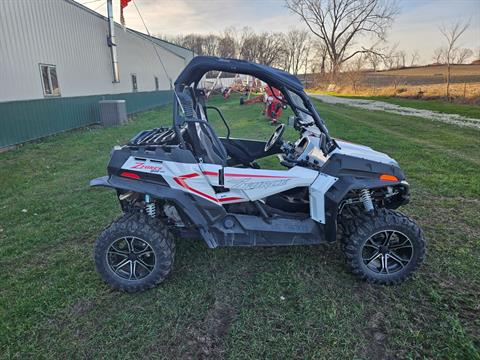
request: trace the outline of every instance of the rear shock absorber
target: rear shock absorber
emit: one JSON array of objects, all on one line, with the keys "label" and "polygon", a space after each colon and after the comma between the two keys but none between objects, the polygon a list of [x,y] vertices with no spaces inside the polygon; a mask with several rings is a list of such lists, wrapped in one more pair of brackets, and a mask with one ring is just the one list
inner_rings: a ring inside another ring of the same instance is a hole
[{"label": "rear shock absorber", "polygon": [[149,217],[154,218],[155,218],[156,214],[156,208],[155,203],[151,201],[150,195],[146,194],[145,197],[145,211]]},{"label": "rear shock absorber", "polygon": [[374,209],[374,207],[370,192],[368,189],[362,189],[360,192],[360,199],[362,202],[366,211],[368,212],[372,212]]}]

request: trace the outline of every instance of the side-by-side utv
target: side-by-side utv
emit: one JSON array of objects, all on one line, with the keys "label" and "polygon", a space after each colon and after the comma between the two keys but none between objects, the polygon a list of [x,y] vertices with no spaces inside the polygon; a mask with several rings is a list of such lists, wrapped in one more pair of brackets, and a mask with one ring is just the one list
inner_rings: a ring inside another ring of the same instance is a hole
[{"label": "side-by-side utv", "polygon": [[[113,149],[108,166],[108,175],[91,181],[91,186],[103,186],[115,189],[124,214],[104,230],[97,240],[94,253],[96,266],[103,279],[113,287],[131,292],[148,289],[163,281],[173,268],[175,250],[174,238],[202,239],[209,248],[239,246],[313,245],[340,241],[349,268],[361,279],[383,284],[396,284],[407,278],[425,260],[426,244],[422,231],[408,216],[394,210],[409,201],[409,187],[404,174],[395,160],[368,147],[332,138],[298,78],[283,71],[247,61],[209,57],[196,57],[186,67],[175,82],[173,108],[173,123],[171,128],[157,128],[140,132],[124,145]],[[281,91],[283,103],[294,112],[293,123],[299,134],[298,140],[293,143],[281,140],[286,125],[280,123],[267,142],[236,138],[230,135],[229,123],[218,108],[207,106],[199,83],[207,71],[220,71],[250,75]],[[255,160],[276,154],[285,170],[261,169]],[[219,114],[227,131],[227,137],[218,137],[209,122],[208,114],[213,111]]]}]

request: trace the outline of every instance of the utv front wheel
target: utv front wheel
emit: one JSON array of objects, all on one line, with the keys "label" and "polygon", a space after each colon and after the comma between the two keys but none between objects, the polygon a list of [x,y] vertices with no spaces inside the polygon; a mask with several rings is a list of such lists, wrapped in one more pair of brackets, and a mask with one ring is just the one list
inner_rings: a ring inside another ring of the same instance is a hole
[{"label": "utv front wheel", "polygon": [[373,215],[362,214],[349,224],[350,228],[344,240],[343,249],[349,266],[354,274],[365,280],[375,283],[390,285],[400,283],[410,276],[424,261],[426,252],[426,242],[421,230],[415,222],[403,214],[391,210],[379,209]]},{"label": "utv front wheel", "polygon": [[143,291],[153,287],[164,280],[171,270],[173,265],[175,249],[173,237],[166,227],[158,219],[151,219],[139,214],[128,214],[115,221],[103,231],[96,241],[94,253],[96,268],[103,280],[114,288],[129,292]]}]

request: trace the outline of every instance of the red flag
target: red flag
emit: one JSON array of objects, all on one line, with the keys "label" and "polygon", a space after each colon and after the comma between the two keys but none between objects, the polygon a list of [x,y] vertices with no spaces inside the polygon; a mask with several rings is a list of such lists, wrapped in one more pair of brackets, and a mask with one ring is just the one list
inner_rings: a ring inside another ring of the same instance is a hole
[{"label": "red flag", "polygon": [[131,0],[120,0],[120,20],[122,25],[125,26],[125,21],[123,13],[123,10],[128,4]]}]

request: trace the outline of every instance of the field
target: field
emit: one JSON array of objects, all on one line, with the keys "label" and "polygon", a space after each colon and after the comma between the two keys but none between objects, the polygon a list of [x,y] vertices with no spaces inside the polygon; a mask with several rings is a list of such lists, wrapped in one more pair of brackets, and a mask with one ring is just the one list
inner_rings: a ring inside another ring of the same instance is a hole
[{"label": "field", "polygon": [[[374,84],[379,87],[384,86],[391,85],[399,79],[405,84],[410,85],[444,84],[447,73],[447,65],[431,65],[427,66],[413,67],[401,69],[384,71],[370,72],[367,73],[364,81],[367,84]],[[451,65],[451,83],[476,83],[480,82],[480,65]]]},{"label": "field", "polygon": [[[447,65],[428,65],[424,66],[409,67],[401,69],[397,69],[382,71],[378,71],[377,74],[392,75],[411,77],[426,76],[447,76]],[[451,64],[451,77],[459,77],[463,76],[468,77],[473,77],[480,76],[480,64]]]},{"label": "field", "polygon": [[[0,154],[2,192],[0,201],[0,358],[220,358],[241,359],[274,358],[377,359],[394,358],[479,359],[480,335],[480,217],[480,131],[417,118],[316,103],[333,135],[354,142],[362,143],[388,153],[399,161],[412,187],[412,202],[402,209],[421,225],[429,242],[427,262],[413,278],[401,285],[393,287],[374,286],[357,280],[346,269],[342,255],[337,246],[209,250],[202,242],[177,239],[177,255],[174,270],[165,283],[145,293],[130,295],[111,290],[95,273],[92,258],[93,243],[100,231],[120,213],[114,193],[107,190],[89,189],[88,180],[105,174],[110,148],[125,142],[139,130],[169,123],[172,115],[168,107],[140,114],[125,126],[107,129],[94,127],[65,133]],[[230,121],[233,135],[266,139],[274,129],[260,116],[260,105],[240,107],[234,96],[229,102],[213,99]],[[274,157],[261,162],[263,166],[280,167]],[[290,128],[286,136],[292,140],[296,136]],[[219,127],[219,119],[211,119]]]},{"label": "field", "polygon": [[[370,71],[358,73],[352,75],[344,74],[334,90],[336,94],[364,96],[390,96],[429,99],[442,98],[446,97],[446,85],[447,67],[443,65],[431,65],[429,66],[414,67],[395,70],[381,71],[374,72]],[[480,65],[452,65],[451,74],[450,96],[458,101],[476,104],[480,104]],[[329,83],[316,79],[316,89],[325,90],[329,89]],[[312,78],[309,83],[314,83]]]}]

